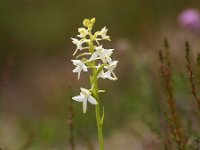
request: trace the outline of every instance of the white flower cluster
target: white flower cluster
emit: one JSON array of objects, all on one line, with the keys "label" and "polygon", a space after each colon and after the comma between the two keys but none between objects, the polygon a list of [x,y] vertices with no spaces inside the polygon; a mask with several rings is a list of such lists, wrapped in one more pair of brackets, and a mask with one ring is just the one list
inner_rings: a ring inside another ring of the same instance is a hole
[{"label": "white flower cluster", "polygon": [[[117,65],[118,61],[111,60],[111,56],[114,50],[115,49],[105,49],[100,43],[100,41],[105,40],[106,40],[110,41],[110,37],[107,35],[107,31],[106,27],[102,28],[101,30],[96,32],[92,35],[92,28],[95,22],[95,18],[94,18],[90,20],[86,18],[83,22],[84,27],[78,29],[79,34],[76,36],[79,38],[71,38],[73,43],[76,45],[76,49],[74,53],[73,52],[73,56],[77,55],[76,60],[72,60],[73,64],[75,65],[75,69],[73,69],[73,73],[77,73],[78,75],[78,80],[80,77],[81,72],[88,72],[88,69],[92,69],[93,73],[95,72],[95,75],[97,79],[102,78],[104,79],[117,80],[117,78],[114,72],[113,72]],[[76,101],[83,102],[83,111],[85,114],[87,107],[87,101],[88,101],[92,104],[96,105],[97,103],[96,99],[92,96],[92,87],[90,90],[84,89],[86,88],[81,88],[81,92],[79,96],[72,97],[72,99]],[[78,56],[77,54],[80,50],[80,54]],[[81,58],[82,59],[77,59],[77,58]]]}]

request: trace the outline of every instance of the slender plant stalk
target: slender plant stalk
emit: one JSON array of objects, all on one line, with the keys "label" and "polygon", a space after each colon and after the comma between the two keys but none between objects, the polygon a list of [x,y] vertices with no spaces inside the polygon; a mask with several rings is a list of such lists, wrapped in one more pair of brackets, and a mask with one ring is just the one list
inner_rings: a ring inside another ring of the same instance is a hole
[{"label": "slender plant stalk", "polygon": [[[100,107],[99,100],[99,96],[98,92],[97,93],[97,95],[96,95],[98,103],[95,108],[96,110],[96,119],[97,123],[98,133],[99,144],[100,150],[104,150],[104,144],[103,133],[102,129],[103,131],[103,123],[101,121]],[[97,85],[95,89],[96,90],[94,91],[98,91],[98,87],[97,83],[94,83]]]},{"label": "slender plant stalk", "polygon": [[186,54],[187,67],[189,80],[191,87],[191,91],[193,96],[196,101],[199,111],[200,109],[200,99],[197,93],[197,91],[194,79],[194,75],[191,62],[190,54],[190,50],[189,43],[187,42],[185,42]]},{"label": "slender plant stalk", "polygon": [[161,73],[164,79],[165,85],[166,90],[169,97],[167,101],[169,114],[166,115],[170,128],[170,130],[175,139],[176,142],[179,150],[185,150],[185,141],[186,139],[182,130],[182,127],[179,121],[181,121],[178,119],[180,119],[177,113],[176,103],[175,100],[173,91],[172,80],[172,72],[170,56],[169,49],[169,45],[167,40],[166,38],[164,44],[165,52],[165,56],[163,56],[163,54],[161,50],[159,52],[159,56],[161,64]]},{"label": "slender plant stalk", "polygon": [[[71,149],[71,150],[75,150],[74,134],[74,111],[73,104],[71,100],[69,100],[68,103],[68,117],[67,122],[69,129],[69,141]],[[72,93],[72,91],[70,87],[69,88],[70,93]],[[71,95],[70,96],[71,98]]]},{"label": "slender plant stalk", "polygon": [[[101,122],[100,106],[99,94],[98,90],[99,92],[98,83],[97,77],[96,75],[97,71],[94,67],[92,70],[93,74],[91,82],[91,87],[93,87],[93,92],[95,96],[98,103],[95,107],[96,117],[97,126],[98,134],[99,146],[100,150],[104,150],[104,146],[103,131],[102,132],[103,128],[102,130],[103,126],[103,122]],[[90,51],[92,53],[94,53],[94,49],[93,40],[91,40]],[[95,61],[92,61],[92,62],[95,67]]]},{"label": "slender plant stalk", "polygon": [[197,80],[198,78],[197,83],[199,87],[200,85],[200,53],[198,53],[197,56],[196,61],[197,59]]}]

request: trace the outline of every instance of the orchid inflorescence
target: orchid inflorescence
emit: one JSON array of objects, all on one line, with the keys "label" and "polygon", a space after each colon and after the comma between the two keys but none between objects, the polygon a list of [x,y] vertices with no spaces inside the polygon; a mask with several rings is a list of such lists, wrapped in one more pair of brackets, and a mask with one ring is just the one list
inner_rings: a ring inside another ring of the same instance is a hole
[{"label": "orchid inflorescence", "polygon": [[[72,97],[72,99],[79,102],[83,102],[83,112],[86,113],[87,107],[87,101],[94,105],[98,105],[99,101],[97,97],[98,93],[104,91],[102,90],[98,90],[98,88],[96,84],[98,79],[100,78],[104,79],[117,80],[117,78],[114,72],[113,72],[117,65],[118,61],[111,60],[111,56],[114,50],[115,49],[105,49],[100,43],[100,41],[105,40],[106,40],[110,41],[110,37],[107,34],[108,28],[104,27],[99,31],[98,31],[93,34],[92,33],[92,29],[95,22],[95,18],[91,18],[93,19],[84,19],[83,24],[84,27],[78,28],[79,35],[78,33],[77,37],[79,38],[71,38],[73,43],[76,45],[76,49],[74,53],[73,52],[73,56],[76,56],[75,60],[71,60],[75,66],[75,69],[73,69],[73,73],[77,73],[78,75],[78,81],[82,72],[88,72],[89,69],[93,70],[92,71],[92,75],[90,75],[90,81],[91,87],[89,90],[81,87],[81,90],[80,95]],[[79,52],[81,53],[77,55],[78,51]]]}]

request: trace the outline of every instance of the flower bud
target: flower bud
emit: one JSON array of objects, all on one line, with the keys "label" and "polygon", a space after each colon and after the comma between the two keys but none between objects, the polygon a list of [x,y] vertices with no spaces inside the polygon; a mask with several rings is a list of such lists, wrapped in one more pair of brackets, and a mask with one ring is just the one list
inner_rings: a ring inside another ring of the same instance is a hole
[{"label": "flower bud", "polygon": [[84,19],[83,24],[84,26],[88,28],[92,28],[95,22],[95,18],[90,19],[92,20],[86,19]]}]

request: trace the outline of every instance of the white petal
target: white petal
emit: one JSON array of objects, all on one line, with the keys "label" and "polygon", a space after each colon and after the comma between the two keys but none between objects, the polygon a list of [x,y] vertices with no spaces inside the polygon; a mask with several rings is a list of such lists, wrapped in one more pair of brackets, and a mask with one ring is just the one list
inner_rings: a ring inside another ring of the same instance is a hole
[{"label": "white petal", "polygon": [[109,49],[106,51],[106,55],[110,56],[113,52],[114,49]]},{"label": "white petal", "polygon": [[106,57],[106,61],[109,63],[111,63],[112,59],[110,57]]},{"label": "white petal", "polygon": [[73,65],[77,65],[82,61],[78,60],[71,60],[73,63]]},{"label": "white petal", "polygon": [[83,102],[83,113],[86,113],[87,107],[87,99],[84,99]]},{"label": "white petal", "polygon": [[78,81],[80,79],[80,75],[81,71],[79,71],[78,74]]},{"label": "white petal", "polygon": [[96,100],[94,100],[96,99],[91,96],[89,96],[88,99],[89,102],[94,105],[98,104]]},{"label": "white petal", "polygon": [[103,76],[104,80],[106,78],[111,79],[111,73],[112,72],[108,71],[104,73]]},{"label": "white petal", "polygon": [[79,102],[83,102],[84,98],[83,96],[79,95],[77,96],[72,97],[72,99]]},{"label": "white petal", "polygon": [[78,44],[76,43],[80,41],[79,40],[75,38],[71,38],[73,43],[76,44]]},{"label": "white petal", "polygon": [[98,56],[98,51],[97,51],[93,53],[90,59],[91,60],[95,60]]},{"label": "white petal", "polygon": [[78,49],[77,48],[73,54],[73,56],[77,53]]},{"label": "white petal", "polygon": [[81,70],[81,68],[79,67],[77,67],[74,69],[73,70],[74,73],[82,71]]},{"label": "white petal", "polygon": [[89,96],[90,94],[89,90],[86,89],[81,87],[81,92],[82,90],[83,95]]},{"label": "white petal", "polygon": [[103,63],[106,63],[106,59],[105,58],[106,56],[102,53],[99,54],[99,55]]},{"label": "white petal", "polygon": [[101,46],[97,46],[94,48],[98,51],[99,51],[103,49],[102,44]]},{"label": "white petal", "polygon": [[117,80],[117,78],[114,72],[112,72],[113,78],[115,80]]},{"label": "white petal", "polygon": [[82,69],[83,67],[83,71],[87,72],[88,71],[87,67],[83,64]]},{"label": "white petal", "polygon": [[110,66],[115,66],[116,68],[116,66],[118,62],[119,61],[114,61],[110,63]]}]

